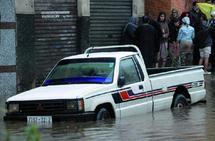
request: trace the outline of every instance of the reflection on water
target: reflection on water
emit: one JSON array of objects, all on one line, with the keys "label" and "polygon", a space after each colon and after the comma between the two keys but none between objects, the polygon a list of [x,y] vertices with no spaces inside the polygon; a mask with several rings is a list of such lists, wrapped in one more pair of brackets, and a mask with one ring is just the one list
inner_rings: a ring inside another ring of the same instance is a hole
[{"label": "reflection on water", "polygon": [[214,90],[215,82],[215,75],[214,75],[210,77],[207,77],[207,88],[206,86],[207,90],[207,101],[208,99],[206,111],[207,112],[206,117],[206,121],[207,131],[207,135],[210,141],[213,141],[215,136],[215,108],[215,88]]},{"label": "reflection on water", "polygon": [[[163,140],[182,141],[204,141],[206,140],[213,141],[215,137],[215,91],[212,86],[215,86],[215,76],[206,76],[207,99],[207,103],[199,103],[192,106],[188,108],[181,110],[166,110],[153,113],[155,114],[149,113],[139,116],[133,116],[131,117],[103,122],[86,122],[82,123],[68,122],[64,122],[54,123],[51,128],[40,128],[42,139],[42,141],[57,141],[61,140],[68,141],[72,140],[77,141],[89,140],[90,141],[97,141],[106,140],[119,141],[123,140],[128,141],[138,141],[142,140],[147,141],[159,141]],[[11,141],[21,141],[25,140],[25,129],[27,126],[25,122],[9,122],[5,123],[2,119],[5,111],[1,109],[0,112],[0,135],[1,139],[6,136],[6,131],[7,129],[11,136]],[[1,98],[0,106],[4,108],[4,102],[5,98]]]}]

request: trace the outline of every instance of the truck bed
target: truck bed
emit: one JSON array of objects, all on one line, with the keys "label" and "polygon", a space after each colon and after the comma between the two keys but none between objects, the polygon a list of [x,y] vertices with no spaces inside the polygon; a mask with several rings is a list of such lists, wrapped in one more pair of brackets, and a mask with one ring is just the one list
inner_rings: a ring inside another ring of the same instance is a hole
[{"label": "truck bed", "polygon": [[204,66],[181,66],[179,67],[172,67],[156,68],[147,68],[148,75],[151,77],[160,75],[173,73],[178,72],[191,70],[196,69],[202,68]]}]

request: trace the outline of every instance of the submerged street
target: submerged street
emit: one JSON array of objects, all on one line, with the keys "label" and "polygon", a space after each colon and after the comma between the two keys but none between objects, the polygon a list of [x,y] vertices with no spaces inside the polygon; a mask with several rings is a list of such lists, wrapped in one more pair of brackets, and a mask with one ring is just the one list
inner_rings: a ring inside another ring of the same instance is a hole
[{"label": "submerged street", "polygon": [[[214,140],[215,134],[215,92],[214,88],[215,82],[215,75],[205,75],[206,85],[207,92],[206,103],[202,102],[195,104],[188,108],[181,110],[172,110],[168,109],[166,110],[153,113],[147,113],[143,115],[134,116],[126,118],[103,122],[81,122],[77,123],[71,122],[59,122],[52,125],[42,126],[39,128],[41,135],[41,141],[57,141],[61,140],[66,141],[75,140],[79,141],[86,140],[99,141],[103,140],[122,141],[120,140],[131,141],[129,140],[138,141],[142,140],[147,141],[158,141],[170,140],[177,141],[203,141],[207,140],[211,141]],[[0,106],[1,104],[0,113],[0,140],[5,140],[6,136],[9,136],[11,141],[21,141],[26,140],[26,132],[25,130],[28,125],[24,122],[4,122],[3,117],[5,112],[4,105],[6,98],[5,94],[0,94]]]},{"label": "submerged street", "polygon": [[[182,1],[176,0],[104,0],[45,0],[0,0],[0,141],[104,141],[215,141],[215,44],[215,0],[186,0]],[[68,121],[54,122],[59,119],[71,119],[71,117],[81,121],[81,117],[97,121],[81,122]],[[27,119],[27,121],[10,121],[17,118]],[[26,92],[27,90],[42,85],[43,87]],[[25,92],[18,96],[10,97],[21,92]],[[185,107],[185,108],[172,109],[169,107]],[[190,102],[195,104],[186,107]],[[7,106],[4,104],[8,98]],[[205,98],[205,89],[207,93]],[[103,119],[112,119],[103,121]]]}]

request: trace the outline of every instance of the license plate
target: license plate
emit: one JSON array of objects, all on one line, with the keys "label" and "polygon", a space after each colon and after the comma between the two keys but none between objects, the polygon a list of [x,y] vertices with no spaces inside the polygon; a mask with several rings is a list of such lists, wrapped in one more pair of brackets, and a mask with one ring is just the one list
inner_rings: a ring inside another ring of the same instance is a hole
[{"label": "license plate", "polygon": [[36,124],[41,126],[45,125],[43,126],[46,126],[52,125],[52,116],[27,116],[27,123],[30,124]]}]

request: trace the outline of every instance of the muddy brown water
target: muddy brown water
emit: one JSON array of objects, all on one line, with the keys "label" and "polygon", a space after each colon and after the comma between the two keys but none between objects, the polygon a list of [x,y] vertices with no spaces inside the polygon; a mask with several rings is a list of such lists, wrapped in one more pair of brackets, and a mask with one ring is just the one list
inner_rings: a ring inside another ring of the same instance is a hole
[{"label": "muddy brown water", "polygon": [[[62,122],[54,123],[50,126],[51,125],[44,125],[39,128],[41,135],[41,141],[99,141],[167,141],[214,141],[215,139],[215,75],[206,75],[205,77],[206,81],[207,97],[206,96],[207,103],[201,102],[196,104],[182,110],[171,110],[169,109],[152,113],[148,113],[141,115],[135,116],[114,120],[107,121],[103,122]],[[26,135],[25,128],[29,126],[24,122],[4,122],[3,117],[5,112],[4,107],[4,103],[7,98],[0,93],[0,141],[4,141],[8,133],[10,137],[10,141],[22,141],[26,140]]]}]

